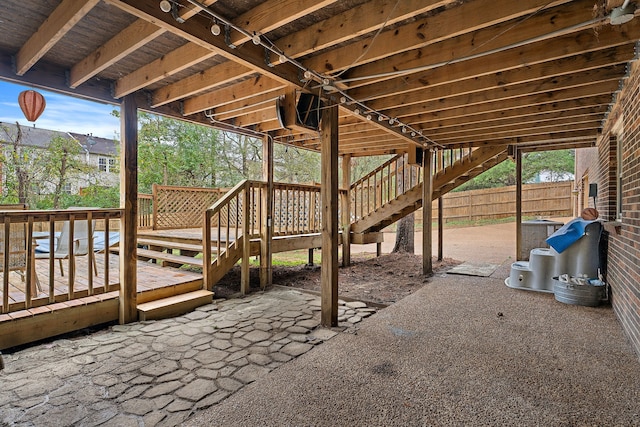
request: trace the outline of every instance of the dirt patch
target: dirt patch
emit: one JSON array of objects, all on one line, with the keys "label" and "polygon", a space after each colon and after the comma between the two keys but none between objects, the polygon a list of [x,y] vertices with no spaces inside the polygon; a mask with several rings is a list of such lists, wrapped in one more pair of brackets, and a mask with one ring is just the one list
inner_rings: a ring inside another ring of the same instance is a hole
[{"label": "dirt patch", "polygon": [[[431,279],[422,275],[422,256],[403,253],[396,254],[392,253],[376,257],[370,254],[356,254],[352,256],[352,266],[339,268],[339,296],[382,304],[391,304],[414,292]],[[320,265],[302,265],[294,267],[274,267],[273,274],[273,284],[320,292]],[[213,288],[217,298],[226,298],[236,296],[240,290],[240,269],[237,265]],[[433,262],[434,274],[461,263],[448,257],[438,262],[434,257]],[[257,268],[252,268],[250,283],[252,291],[259,289],[259,273]]]}]

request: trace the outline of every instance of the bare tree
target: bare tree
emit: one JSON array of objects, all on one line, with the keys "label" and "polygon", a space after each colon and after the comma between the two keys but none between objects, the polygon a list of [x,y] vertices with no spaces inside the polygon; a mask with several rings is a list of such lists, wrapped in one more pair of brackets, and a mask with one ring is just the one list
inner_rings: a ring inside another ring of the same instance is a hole
[{"label": "bare tree", "polygon": [[4,136],[0,142],[8,148],[0,154],[4,169],[3,172],[4,177],[3,194],[4,198],[31,205],[34,201],[29,199],[33,185],[42,176],[43,164],[41,160],[42,154],[42,150],[26,146],[24,140],[24,136],[21,126],[16,121],[15,132],[7,126],[1,125]]}]

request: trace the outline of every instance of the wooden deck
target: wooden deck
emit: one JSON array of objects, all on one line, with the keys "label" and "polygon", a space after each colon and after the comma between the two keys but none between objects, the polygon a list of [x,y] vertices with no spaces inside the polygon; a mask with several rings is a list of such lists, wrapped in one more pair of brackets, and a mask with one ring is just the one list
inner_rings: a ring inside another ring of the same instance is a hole
[{"label": "wooden deck", "polygon": [[[59,265],[56,260],[54,279],[54,301],[50,301],[47,293],[49,284],[49,265],[46,259],[36,261],[36,270],[43,292],[33,299],[32,307],[25,310],[25,283],[19,274],[10,271],[10,290],[9,295],[11,312],[0,314],[0,350],[31,342],[99,324],[118,321],[119,275],[119,256],[111,254],[109,258],[109,281],[105,290],[104,275],[104,257],[97,257],[98,276],[93,276],[93,294],[89,296],[87,257],[76,257],[76,272],[72,298],[69,297],[68,267],[63,260],[64,276],[60,275]],[[202,289],[202,274],[190,271],[157,265],[149,262],[137,261],[137,303],[141,304]]]},{"label": "wooden deck", "polygon": [[[202,275],[195,272],[171,268],[163,268],[158,265],[147,262],[139,261],[137,265],[139,299],[150,300],[154,293],[163,294],[162,288],[173,288],[187,283],[201,285],[202,281]],[[104,257],[97,256],[98,275],[93,277],[93,294],[101,294],[119,290],[119,257],[112,254],[109,258],[109,282],[105,290]],[[47,259],[37,259],[36,264],[36,272],[41,288],[32,302],[35,307],[46,305],[50,302],[48,297],[49,279],[49,264]],[[77,257],[75,279],[73,287],[73,294],[75,298],[89,296],[89,287],[87,257]],[[67,263],[63,260],[64,276],[61,276],[58,263],[56,260],[54,274],[54,288],[55,302],[64,302],[69,300],[69,276]],[[25,283],[17,272],[9,272],[10,290],[9,294],[10,308],[17,309],[25,302]]]}]

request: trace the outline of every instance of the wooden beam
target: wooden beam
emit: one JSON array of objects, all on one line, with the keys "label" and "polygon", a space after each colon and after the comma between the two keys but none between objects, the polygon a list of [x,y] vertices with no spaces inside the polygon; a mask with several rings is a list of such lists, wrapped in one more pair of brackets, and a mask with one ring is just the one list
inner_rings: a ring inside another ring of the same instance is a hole
[{"label": "wooden beam", "polygon": [[336,104],[326,106],[321,121],[321,137],[322,141],[321,156],[321,194],[322,204],[321,208],[322,226],[321,298],[321,324],[326,327],[333,327],[338,325],[337,313],[338,309],[338,226],[338,108]]},{"label": "wooden beam", "polygon": [[98,0],[63,0],[41,25],[38,29],[24,44],[16,55],[16,74],[22,76],[63,37],[100,1]]},{"label": "wooden beam", "polygon": [[273,109],[275,112],[275,106],[279,93],[277,92],[268,92],[259,94],[253,97],[234,102],[218,107],[211,111],[211,112],[216,120],[224,121],[260,110],[269,109]]},{"label": "wooden beam", "polygon": [[261,210],[263,214],[261,229],[261,244],[260,267],[260,282],[262,289],[271,284],[272,284],[272,243],[273,225],[272,227],[273,213],[273,139],[271,135],[265,135],[262,140],[262,180],[266,182],[266,186],[261,193]]},{"label": "wooden beam", "polygon": [[[187,43],[179,48],[153,61],[129,74],[118,79],[115,84],[114,97],[118,98],[143,88],[189,68],[203,61],[216,56],[214,52],[192,43]],[[153,96],[163,97],[156,91]],[[180,98],[175,98],[164,103],[167,103]],[[163,90],[172,85],[167,85],[162,88]],[[201,72],[195,75],[200,76]]]},{"label": "wooden beam", "polygon": [[179,25],[172,16],[161,11],[156,0],[104,0],[107,2],[139,18],[152,23],[190,42],[197,44],[233,61],[252,69],[281,83],[288,84],[301,85],[297,67],[290,63],[281,64],[277,67],[270,67],[264,60],[264,48],[250,43],[245,44],[242,49],[237,49],[225,43],[225,38],[213,36],[210,30],[211,19],[205,16],[197,15],[190,19],[188,25]]},{"label": "wooden beam", "polygon": [[[243,65],[229,61],[213,67],[200,73],[195,74],[179,81],[162,87],[153,92],[152,97],[152,106],[156,107],[201,93],[232,82],[237,79],[241,79],[255,73],[253,70]],[[202,49],[202,47],[191,44],[187,44]],[[180,55],[176,59],[180,61]]]},{"label": "wooden beam", "polygon": [[120,279],[119,302],[119,323],[123,324],[132,322],[137,320],[137,220],[137,198],[138,194],[137,185],[137,179],[138,167],[137,162],[138,132],[137,107],[134,96],[131,94],[124,97],[121,104],[121,140],[120,169],[120,207],[123,211],[120,223]]},{"label": "wooden beam", "polygon": [[[254,7],[233,20],[234,23],[245,30],[250,33],[265,34],[323,8],[332,5],[339,0],[269,0]],[[231,44],[238,45],[245,43],[251,39],[240,33],[233,33],[230,38]]]},{"label": "wooden beam", "polygon": [[449,82],[450,76],[446,66],[432,74],[428,88],[420,88],[409,91],[396,92],[392,95],[369,102],[369,106],[373,108],[380,108],[382,103],[387,109],[391,106],[404,106],[421,103],[430,100],[436,100],[474,93],[482,93],[488,90],[506,90],[513,87],[519,87],[526,83],[537,90],[539,85],[551,80],[557,80],[557,87],[564,85],[573,75],[590,72],[594,75],[598,73],[598,69],[620,65],[625,65],[633,55],[634,47],[633,43],[601,51],[589,52],[579,55],[539,63],[480,76],[468,75],[468,78],[454,82]]},{"label": "wooden beam", "polygon": [[[292,56],[296,58],[308,55],[349,40],[353,38],[377,31],[383,24],[387,26],[453,3],[455,0],[404,0],[397,2],[391,2],[384,0],[372,0],[350,9],[340,14],[307,27],[300,31],[296,32],[277,40],[275,44],[284,48],[288,53],[293,51]],[[310,66],[310,68],[322,72],[333,70],[332,66]],[[343,59],[350,62],[359,56],[357,54]]]},{"label": "wooden beam", "polygon": [[284,89],[287,85],[264,76],[257,76],[257,77],[199,96],[184,100],[184,115],[189,115],[200,112],[235,101],[250,99],[255,95],[275,92]]},{"label": "wooden beam", "polygon": [[73,88],[77,87],[121,59],[138,49],[165,32],[165,30],[160,28],[153,24],[142,20],[137,20],[94,52],[78,63],[71,68],[69,78],[70,82],[69,85]]},{"label": "wooden beam", "polygon": [[515,147],[516,175],[516,257],[516,261],[521,260],[521,252],[523,244],[522,239],[522,164],[522,154],[518,147]]},{"label": "wooden beam", "polygon": [[[233,23],[251,32],[266,33],[336,1],[332,0],[315,1],[309,0],[302,1],[298,0],[271,0],[261,4],[232,20]],[[185,64],[201,62],[216,55],[216,54],[193,43],[188,43],[183,46],[131,74],[120,79],[116,85],[116,97],[123,95],[133,87],[145,86],[174,74],[184,68],[181,59]],[[240,69],[240,64],[233,64],[238,68],[233,74],[226,71],[224,67],[229,67],[232,63],[228,65],[222,64],[194,75],[160,89],[153,94],[154,102],[159,102],[165,103],[184,98],[226,83],[225,75],[231,76],[235,74],[237,79],[254,72],[250,68]],[[250,39],[243,34],[234,32],[230,36],[231,45],[240,46]]]},{"label": "wooden beam", "polygon": [[432,257],[432,235],[433,231],[432,222],[432,210],[433,182],[432,163],[433,155],[431,149],[426,149],[423,154],[423,161],[422,168],[423,176],[422,213],[423,231],[422,248],[423,256],[422,269],[423,275],[431,275],[433,272]]},{"label": "wooden beam", "polygon": [[573,110],[584,108],[600,108],[605,107],[605,112],[611,100],[611,95],[606,93],[593,96],[576,99],[562,100],[554,102],[544,103],[531,106],[526,105],[512,108],[505,110],[492,110],[464,116],[442,117],[437,113],[433,116],[438,116],[430,120],[422,120],[416,124],[428,134],[429,129],[434,128],[456,128],[459,126],[482,126],[485,122],[489,127],[494,122],[499,122],[504,119],[508,120],[512,119],[517,121],[518,119],[529,120],[551,112],[557,112],[571,114]]},{"label": "wooden beam", "polygon": [[351,156],[347,154],[342,156],[341,166],[342,172],[341,212],[342,216],[341,220],[342,224],[342,266],[346,267],[351,264],[350,247],[351,202],[350,186],[351,184]]},{"label": "wooden beam", "polygon": [[[452,118],[456,117],[461,118],[472,115],[500,111],[507,111],[514,108],[528,107],[556,102],[571,100],[575,100],[579,106],[582,98],[591,98],[600,95],[606,95],[611,96],[611,93],[616,90],[619,84],[615,79],[603,82],[596,82],[590,85],[586,85],[576,88],[562,89],[550,91],[546,93],[520,98],[511,98],[488,103],[483,103],[475,105],[455,105],[450,104],[448,109],[431,111],[412,115],[407,117],[411,117],[411,123],[420,123],[440,118]],[[432,109],[434,105],[430,105],[426,108]]]},{"label": "wooden beam", "polygon": [[357,90],[349,91],[349,94],[357,99],[367,99],[374,96],[378,97],[383,95],[422,89],[426,86],[444,83],[451,83],[468,79],[470,75],[477,77],[541,63],[579,55],[592,51],[614,48],[623,45],[632,43],[640,37],[640,28],[628,27],[628,31],[613,30],[609,25],[601,29],[597,35],[590,29],[549,40],[538,41],[522,47],[509,49],[495,53],[487,57],[473,58],[468,60],[437,67],[436,69],[416,73],[368,85]]},{"label": "wooden beam", "polygon": [[410,105],[394,109],[395,116],[404,118],[417,110],[421,113],[451,109],[462,105],[469,106],[518,98],[521,104],[526,105],[526,99],[533,98],[537,95],[542,95],[543,99],[548,94],[561,89],[567,90],[591,85],[595,82],[618,81],[624,76],[626,64],[621,64],[562,76],[556,76],[536,81],[522,83],[501,87],[488,88],[481,92],[468,93],[444,98],[426,99],[420,102],[418,106]]},{"label": "wooden beam", "polygon": [[[138,19],[102,46],[71,68],[69,78],[71,87],[76,87],[118,61],[166,32],[166,30],[142,19]],[[135,83],[130,79],[127,83],[129,84],[128,91],[120,91],[116,99],[143,87],[140,83],[140,74],[148,74],[149,65],[141,72],[137,73]],[[197,14],[202,8],[190,5],[178,12],[179,17],[186,20]],[[183,63],[176,68],[183,69],[190,61],[183,59]],[[202,2],[205,6],[213,3],[217,0],[207,0]],[[146,84],[151,84],[150,79],[146,79]],[[173,69],[169,72],[175,73],[177,69]],[[206,59],[204,53],[201,60]],[[154,66],[159,65],[154,61]],[[171,59],[176,59],[174,55]]]},{"label": "wooden beam", "polygon": [[517,128],[519,126],[529,126],[533,127],[537,124],[544,126],[557,123],[564,124],[568,123],[573,120],[589,120],[598,117],[602,118],[607,109],[607,105],[598,105],[600,106],[562,110],[554,110],[537,114],[526,115],[522,116],[507,116],[501,119],[495,119],[483,121],[436,128],[423,128],[431,138],[435,138],[439,136],[454,135],[459,135],[463,133],[476,134],[483,131],[490,132],[493,130],[509,130]]},{"label": "wooden beam", "polygon": [[603,117],[603,113],[584,116],[578,116],[548,121],[541,120],[539,126],[535,126],[535,122],[524,122],[521,128],[516,125],[504,126],[496,126],[495,131],[480,129],[476,133],[469,131],[457,133],[451,132],[441,135],[431,134],[431,137],[446,145],[452,143],[458,143],[464,140],[484,140],[499,137],[503,138],[507,137],[528,136],[546,132],[554,132],[593,128],[599,128]]},{"label": "wooden beam", "polygon": [[[386,56],[385,61],[374,61],[363,66],[352,68],[341,77],[346,78],[362,78],[375,75],[392,73],[402,70],[408,70],[441,64],[450,63],[454,59],[458,60],[473,55],[484,55],[508,45],[525,42],[542,37],[548,39],[560,31],[572,32],[576,30],[565,30],[574,26],[592,20],[592,0],[574,0],[571,8],[563,5],[545,10],[525,20],[518,19],[497,24],[432,44],[427,45],[418,49],[398,50],[398,54]],[[348,83],[353,87],[377,84],[380,79],[368,78],[364,80]],[[423,80],[428,79],[430,72],[424,70]],[[489,0],[484,4],[488,8],[492,8],[493,4]],[[377,89],[370,92],[376,93]]]},{"label": "wooden beam", "polygon": [[[511,0],[492,0],[491,2],[485,1],[471,1],[426,17],[401,27],[393,27],[376,35],[375,42],[368,38],[334,49],[330,53],[313,58],[303,63],[308,67],[325,72],[333,72],[375,61],[389,56],[389,46],[393,46],[396,51],[401,52],[414,51],[418,48],[433,44],[446,39],[528,15],[548,6],[552,6],[568,2],[568,0],[555,1],[535,0],[527,0],[515,2]],[[353,25],[344,27],[351,28],[363,20],[365,15],[358,14]],[[404,1],[399,4],[406,3],[416,10],[418,5],[409,5],[410,1]],[[417,11],[410,16],[419,16],[421,11]],[[500,32],[494,32],[494,36]]]}]

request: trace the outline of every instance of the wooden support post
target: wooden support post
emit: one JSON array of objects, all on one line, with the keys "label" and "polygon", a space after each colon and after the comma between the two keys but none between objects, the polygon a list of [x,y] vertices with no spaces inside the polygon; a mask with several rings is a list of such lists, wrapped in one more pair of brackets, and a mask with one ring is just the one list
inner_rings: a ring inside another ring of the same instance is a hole
[{"label": "wooden support post", "polygon": [[379,257],[382,255],[382,243],[378,242],[376,244],[376,256]]},{"label": "wooden support post", "polygon": [[432,199],[433,192],[432,167],[432,153],[430,149],[426,149],[423,155],[423,181],[422,210],[423,216],[422,220],[423,226],[423,237],[422,241],[423,253],[423,275],[432,274],[433,270],[432,261]]},{"label": "wooden support post", "polygon": [[[203,221],[203,289],[212,291],[211,266],[212,255],[211,242],[212,235],[211,230],[211,222],[212,215],[210,210],[206,210]],[[219,244],[219,235],[218,237],[218,246]],[[220,251],[216,252],[220,254]]]},{"label": "wooden support post", "polygon": [[522,169],[522,152],[515,146],[516,174],[516,260],[521,260],[522,240]]},{"label": "wooden support post", "polygon": [[351,157],[349,154],[342,156],[342,191],[341,198],[342,216],[341,220],[342,224],[342,266],[345,267],[350,265],[350,219],[351,206],[350,202],[351,198],[350,192],[351,176],[351,170],[350,165],[351,161]]},{"label": "wooden support post", "polygon": [[338,325],[338,227],[338,107],[335,103],[324,109],[321,121],[321,194],[322,204],[321,208],[322,226],[321,292],[321,324],[326,327],[332,327]]},{"label": "wooden support post", "polygon": [[270,134],[263,138],[263,143],[262,180],[266,182],[266,187],[263,188],[261,196],[261,210],[262,214],[261,231],[260,271],[260,284],[262,289],[272,283],[272,247],[273,225],[273,139]]},{"label": "wooden support post", "polygon": [[251,188],[247,185],[246,185],[242,194],[242,252],[241,275],[241,294],[245,295],[250,292],[250,247],[251,243],[250,240],[249,225],[251,208],[250,205],[251,202],[249,193]]},{"label": "wooden support post", "polygon": [[439,196],[438,201],[438,253],[437,258],[440,262],[443,258],[443,203],[443,198]]},{"label": "wooden support post", "polygon": [[309,250],[308,248],[308,264],[309,266],[313,266],[314,264],[314,248],[310,248]]},{"label": "wooden support post", "polygon": [[138,133],[137,108],[134,93],[123,97],[121,104],[121,143],[120,166],[120,207],[123,211],[120,221],[120,262],[119,319],[120,324],[130,323],[137,320],[137,273],[136,269],[137,259],[136,249],[137,241],[137,158]]}]

